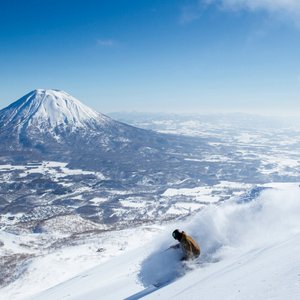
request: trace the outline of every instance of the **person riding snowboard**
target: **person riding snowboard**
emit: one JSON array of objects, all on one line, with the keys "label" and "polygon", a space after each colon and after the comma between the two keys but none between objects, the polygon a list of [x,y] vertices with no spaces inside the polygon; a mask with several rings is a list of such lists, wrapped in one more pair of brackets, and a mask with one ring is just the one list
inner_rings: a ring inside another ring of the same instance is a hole
[{"label": "person riding snowboard", "polygon": [[188,235],[183,231],[181,231],[181,232],[177,229],[173,231],[172,235],[174,239],[179,241],[179,243],[170,247],[174,249],[181,248],[182,252],[183,252],[183,256],[181,259],[181,261],[194,259],[198,257],[200,254],[200,247],[192,237]]}]

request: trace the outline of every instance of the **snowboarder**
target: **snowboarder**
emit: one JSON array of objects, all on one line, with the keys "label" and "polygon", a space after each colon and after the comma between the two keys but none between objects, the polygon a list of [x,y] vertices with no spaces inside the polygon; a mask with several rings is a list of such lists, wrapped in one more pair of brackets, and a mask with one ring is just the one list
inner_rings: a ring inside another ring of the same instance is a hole
[{"label": "snowboarder", "polygon": [[172,234],[173,238],[179,241],[179,243],[170,247],[174,249],[181,248],[182,252],[183,252],[183,256],[181,259],[181,261],[194,259],[198,257],[200,254],[200,247],[192,237],[188,235],[183,231],[180,232],[177,228],[176,230],[174,230]]}]

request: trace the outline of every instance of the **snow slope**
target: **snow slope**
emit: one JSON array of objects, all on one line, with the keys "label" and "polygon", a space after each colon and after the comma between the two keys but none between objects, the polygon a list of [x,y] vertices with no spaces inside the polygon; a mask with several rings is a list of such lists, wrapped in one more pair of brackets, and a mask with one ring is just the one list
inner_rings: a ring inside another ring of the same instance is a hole
[{"label": "snow slope", "polygon": [[[129,251],[110,260],[71,279],[30,298],[35,300],[60,299],[141,299],[187,299],[300,299],[300,189],[298,184],[271,184],[263,187],[262,192],[253,199],[245,198],[233,199],[221,205],[211,205],[204,209],[188,222],[166,225],[164,234],[156,234],[148,245]],[[181,255],[175,250],[164,251],[168,246],[174,243],[169,233],[176,227],[186,230],[201,244],[202,253],[198,261],[182,266],[178,259]],[[134,237],[138,241],[143,239],[142,231]],[[162,283],[160,288],[152,287],[153,283]]]}]

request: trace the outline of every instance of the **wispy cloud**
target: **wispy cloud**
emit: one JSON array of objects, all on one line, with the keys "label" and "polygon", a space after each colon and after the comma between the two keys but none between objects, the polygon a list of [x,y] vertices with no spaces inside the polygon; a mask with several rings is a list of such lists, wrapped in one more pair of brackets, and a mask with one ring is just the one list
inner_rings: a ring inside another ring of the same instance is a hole
[{"label": "wispy cloud", "polygon": [[209,0],[201,0],[203,1],[198,0],[190,3],[186,5],[181,7],[181,11],[180,18],[179,20],[181,24],[187,24],[192,22],[200,18],[202,14],[205,10],[211,3],[213,1]]},{"label": "wispy cloud", "polygon": [[211,3],[219,4],[221,3],[224,7],[241,9],[245,9],[253,11],[258,10],[265,10],[269,12],[275,12],[288,13],[292,15],[296,14],[300,15],[300,1],[298,0],[212,0]]},{"label": "wispy cloud", "polygon": [[277,18],[284,20],[288,20],[300,26],[300,0],[196,0],[188,6],[183,7],[182,10],[180,19],[182,23],[186,23],[194,21],[200,17],[203,11],[210,6],[215,6],[222,10],[227,10],[238,11],[242,10],[252,12],[260,11],[264,11]]},{"label": "wispy cloud", "polygon": [[96,41],[98,46],[107,48],[111,48],[116,46],[117,44],[117,42],[115,40],[111,39],[97,39],[97,41]]},{"label": "wispy cloud", "polygon": [[276,15],[276,17],[282,18],[286,20],[290,20],[300,25],[300,0],[199,0],[198,2],[199,6],[217,5],[219,7],[223,9],[238,10],[246,10],[252,12],[259,11],[263,11],[267,12],[272,15]]},{"label": "wispy cloud", "polygon": [[196,20],[200,17],[201,12],[200,11],[200,7],[196,7],[192,5],[188,5],[190,6],[185,6],[181,8],[180,22],[181,24],[185,24],[190,23]]}]

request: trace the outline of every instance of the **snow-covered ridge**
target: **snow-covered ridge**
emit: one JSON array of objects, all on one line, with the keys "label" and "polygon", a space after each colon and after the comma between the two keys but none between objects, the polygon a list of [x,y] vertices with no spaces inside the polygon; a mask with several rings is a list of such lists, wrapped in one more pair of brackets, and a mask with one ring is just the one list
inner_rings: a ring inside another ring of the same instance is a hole
[{"label": "snow-covered ridge", "polygon": [[3,126],[17,126],[22,127],[25,125],[30,125],[39,126],[40,128],[49,127],[53,128],[58,126],[85,127],[93,124],[109,122],[109,118],[99,113],[88,107],[72,96],[63,91],[55,90],[35,89],[37,90],[32,91],[1,111],[0,121]]}]

